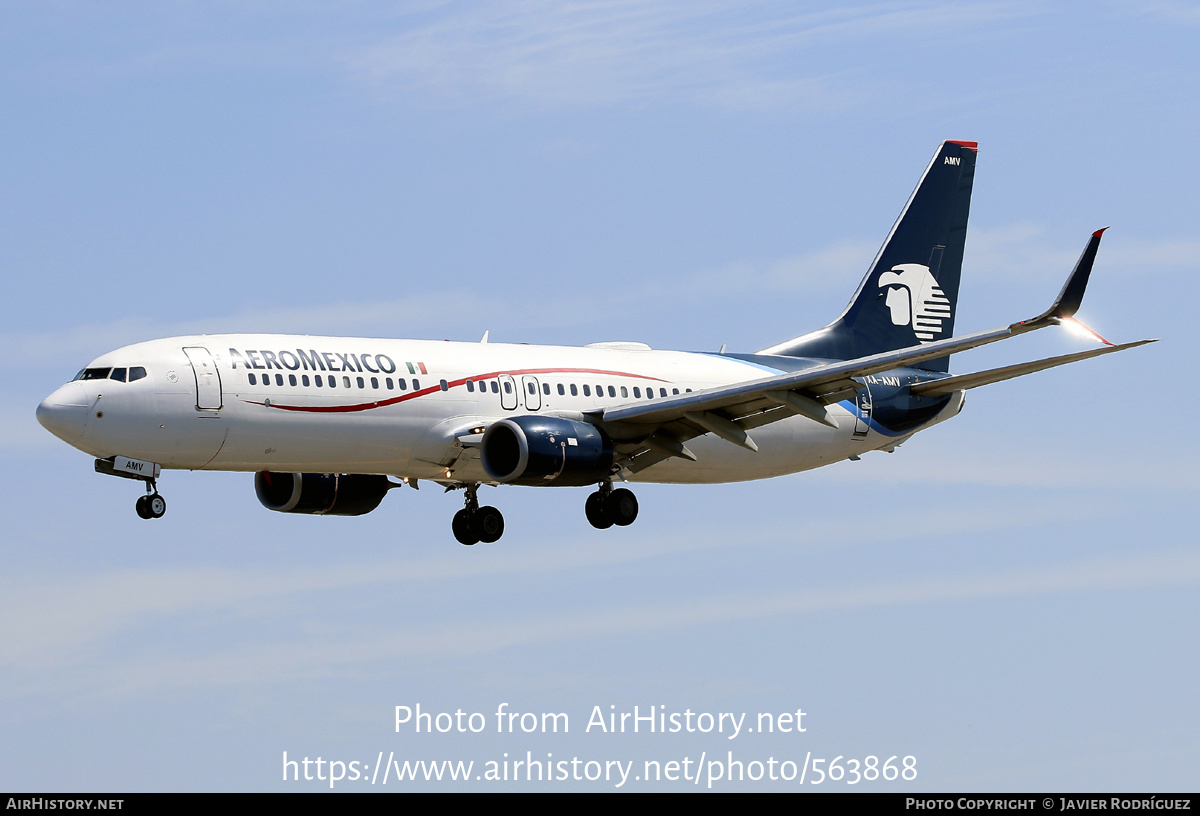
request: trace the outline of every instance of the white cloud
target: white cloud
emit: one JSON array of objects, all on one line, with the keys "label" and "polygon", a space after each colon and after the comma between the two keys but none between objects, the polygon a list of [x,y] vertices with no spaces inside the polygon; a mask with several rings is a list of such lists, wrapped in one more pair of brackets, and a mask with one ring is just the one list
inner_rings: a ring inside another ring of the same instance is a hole
[{"label": "white cloud", "polygon": [[[139,693],[153,687],[209,687],[230,684],[287,682],[354,673],[401,658],[406,666],[504,651],[515,647],[603,637],[637,635],[816,612],[925,604],[945,604],[1028,595],[1130,590],[1200,585],[1200,555],[1188,550],[1080,560],[1007,571],[876,582],[838,587],[800,586],[784,592],[714,595],[631,605],[618,603],[589,609],[564,610],[555,615],[498,614],[488,619],[417,621],[402,626],[364,627],[360,618],[349,630],[335,626],[321,634],[296,625],[290,612],[291,629],[303,630],[296,640],[285,635],[216,649],[210,654],[131,656],[89,662],[87,684],[99,694]],[[241,605],[264,592],[262,580],[250,575],[160,576],[126,574],[64,587],[25,613],[27,621],[51,611],[50,600],[76,610],[87,607],[101,612],[131,596],[144,597],[141,614],[160,614],[185,606]],[[314,573],[284,577],[282,591],[302,596],[304,609],[316,609],[307,593],[339,584],[345,588],[401,578],[427,581],[433,575],[427,570],[403,574],[387,569],[372,579],[363,567],[353,567],[330,579]],[[33,692],[36,683],[8,682],[7,694]],[[18,643],[28,669],[44,663]],[[79,645],[57,644],[76,657]],[[444,564],[432,571],[438,578],[447,576]],[[60,673],[57,682],[72,685],[75,680]],[[7,642],[4,652],[12,657],[13,643]],[[151,579],[162,583],[149,592]]]},{"label": "white cloud", "polygon": [[1117,13],[1125,15],[1145,15],[1152,18],[1156,18],[1172,26],[1181,24],[1188,25],[1200,25],[1200,5],[1182,0],[1151,0],[1147,2],[1133,3],[1124,2],[1110,5]]},{"label": "white cloud", "polygon": [[[474,340],[474,332],[491,329],[493,342],[531,341],[523,314],[526,303],[508,298],[505,290],[452,289],[423,292],[401,299],[381,301],[347,301],[215,316],[167,324],[137,316],[125,316],[113,321],[36,333],[0,333],[0,343],[9,351],[0,362],[0,368],[24,368],[51,365],[63,366],[67,376],[99,354],[125,345],[159,337],[236,332],[312,334]],[[867,268],[879,246],[874,240],[840,241],[812,251],[785,258],[748,260],[671,276],[657,276],[627,283],[618,291],[603,285],[584,293],[592,309],[577,310],[579,292],[545,304],[539,326],[543,330],[611,322],[604,316],[642,308],[654,311],[669,303],[672,308],[801,292],[834,295],[839,307]],[[1084,247],[1064,247],[1061,240],[1052,243],[1037,225],[1018,223],[987,229],[972,228],[964,262],[964,279],[981,288],[1007,287],[1014,280],[1038,281],[1053,295]],[[1104,264],[1142,274],[1164,274],[1194,266],[1200,254],[1200,241],[1168,237],[1160,241],[1109,245],[1102,250]]]},{"label": "white cloud", "polygon": [[347,57],[348,64],[363,77],[448,99],[505,98],[546,105],[604,105],[672,96],[728,106],[765,108],[788,101],[839,107],[846,105],[847,83],[824,64],[829,47],[872,38],[891,38],[918,31],[923,39],[983,29],[1004,19],[1029,13],[1025,5],[1010,3],[949,4],[945,3],[872,4],[799,13],[790,5],[762,2],[731,6],[721,3],[656,4],[624,0],[552,3],[517,0],[482,5],[449,3],[411,14],[405,31]]},{"label": "white cloud", "polygon": [[11,350],[0,366],[21,368],[65,361],[80,367],[98,355],[122,346],[159,337],[243,332],[258,333],[333,334],[341,336],[396,336],[430,338],[445,329],[447,311],[451,310],[458,319],[474,319],[482,324],[489,315],[499,313],[501,306],[489,296],[467,290],[453,289],[418,294],[399,300],[331,303],[282,308],[194,319],[177,323],[164,323],[136,316],[125,317],[111,322],[38,333],[9,333],[0,335],[0,342]]},{"label": "white cloud", "polygon": [[[968,446],[936,435],[921,435],[899,447],[895,453],[870,452],[858,463],[847,461],[822,469],[821,478],[828,482],[862,485],[872,483],[965,484],[1053,489],[1074,488],[1098,488],[1134,491],[1188,491],[1200,488],[1200,474],[1189,460],[1154,450],[1128,451],[1115,446],[1097,447],[1088,443],[1085,435],[1055,456],[1046,456],[1045,414],[1031,410],[1022,420],[1023,427],[1015,424],[1004,434],[987,440],[973,439]],[[784,478],[805,478],[804,473]],[[960,425],[972,421],[959,418]]]},{"label": "white cloud", "polygon": [[[517,550],[482,550],[465,560],[451,555],[385,562],[359,562],[337,566],[246,569],[130,569],[97,574],[25,576],[0,582],[0,665],[30,669],[74,664],[110,650],[124,639],[154,640],[147,630],[165,619],[195,627],[220,627],[231,621],[254,621],[256,626],[269,626],[271,620],[301,621],[349,593],[368,605],[388,602],[398,587],[469,586],[472,581],[491,583],[523,576],[584,574],[603,568],[663,560],[694,559],[699,552],[728,548],[730,536],[736,534],[741,549],[769,547],[796,539],[794,524],[765,522],[750,531],[739,524],[736,533],[716,527],[698,536],[694,530],[667,535],[647,530],[601,548],[534,547]],[[1065,507],[1059,498],[1024,500],[1018,512],[999,515],[987,511],[991,504],[949,506],[939,513],[937,528],[940,535],[953,536],[1097,518],[1097,514],[1126,512],[1119,505],[1075,502]],[[924,507],[879,514],[855,522],[856,540],[869,539],[879,545],[922,538],[930,520]],[[845,538],[845,519],[816,515],[804,522],[802,547],[821,549],[855,546]],[[510,621],[496,626],[543,631],[539,626]],[[496,644],[527,642],[528,635],[495,638]],[[842,474],[855,476],[871,469],[843,467]],[[460,639],[430,635],[434,643],[456,643]],[[471,641],[450,649],[478,650],[480,646]],[[373,588],[387,588],[386,599],[372,594]],[[459,631],[458,622],[433,627]],[[410,632],[406,644],[427,638]],[[340,619],[335,613],[328,622],[336,628]],[[369,631],[368,640],[373,643],[381,635]],[[792,603],[782,594],[773,603]],[[607,618],[608,611],[595,610],[596,617]],[[426,644],[418,649],[432,654],[435,650]]]}]

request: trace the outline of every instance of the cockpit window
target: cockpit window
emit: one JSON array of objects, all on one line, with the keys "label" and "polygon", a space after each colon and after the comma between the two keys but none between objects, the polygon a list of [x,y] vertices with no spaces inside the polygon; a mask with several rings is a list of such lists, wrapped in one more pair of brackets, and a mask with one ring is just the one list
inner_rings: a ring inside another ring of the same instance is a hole
[{"label": "cockpit window", "polygon": [[74,380],[96,380],[109,379],[121,382],[133,382],[144,378],[148,375],[146,369],[140,365],[135,367],[95,368],[88,368],[81,371],[75,376]]}]

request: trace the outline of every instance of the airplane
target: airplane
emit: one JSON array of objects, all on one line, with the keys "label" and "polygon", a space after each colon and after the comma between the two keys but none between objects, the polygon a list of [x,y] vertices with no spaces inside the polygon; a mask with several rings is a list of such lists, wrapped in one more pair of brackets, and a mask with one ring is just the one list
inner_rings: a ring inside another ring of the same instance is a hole
[{"label": "airplane", "polygon": [[1115,345],[1092,333],[1103,345],[1094,349],[966,374],[949,374],[950,355],[1076,319],[1103,231],[1093,233],[1055,302],[1038,316],[995,329],[956,337],[953,332],[978,144],[950,139],[941,143],[844,312],[828,326],[752,353],[662,351],[637,342],[603,342],[571,347],[481,342],[477,343],[259,334],[199,335],[146,341],[100,355],[39,405],[36,418],[53,434],[95,458],[95,471],[145,482],[134,509],[144,519],[162,518],[167,506],[156,484],[164,469],[254,471],[256,496],[265,507],[278,512],[353,516],[373,511],[392,488],[427,481],[464,492],[464,507],[452,517],[452,534],[464,545],[496,542],[505,530],[501,511],[478,503],[480,485],[596,486],[585,501],[585,517],[596,529],[631,525],[638,515],[638,499],[619,482],[716,483],[762,479],[816,468],[876,450],[893,451],[914,434],[959,414],[969,389],[1153,342],[1145,340]]}]

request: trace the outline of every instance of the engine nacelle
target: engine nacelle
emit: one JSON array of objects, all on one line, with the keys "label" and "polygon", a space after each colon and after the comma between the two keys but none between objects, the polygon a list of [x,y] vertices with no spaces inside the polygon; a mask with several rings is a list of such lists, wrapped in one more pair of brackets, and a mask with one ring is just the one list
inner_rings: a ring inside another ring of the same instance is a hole
[{"label": "engine nacelle", "polygon": [[385,475],[298,473],[283,473],[263,471],[255,474],[255,488],[258,499],[267,508],[278,512],[349,516],[361,515],[376,509],[392,486]]},{"label": "engine nacelle", "polygon": [[481,460],[485,472],[497,482],[530,485],[580,486],[599,482],[610,475],[614,459],[613,445],[609,437],[599,428],[593,425],[555,417],[530,415],[501,420],[488,427],[481,444]]}]

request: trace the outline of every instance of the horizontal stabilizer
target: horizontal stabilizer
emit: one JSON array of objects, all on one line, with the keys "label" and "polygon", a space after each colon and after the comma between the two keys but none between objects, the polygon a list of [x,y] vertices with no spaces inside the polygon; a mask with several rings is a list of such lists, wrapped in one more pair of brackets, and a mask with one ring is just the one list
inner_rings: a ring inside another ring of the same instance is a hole
[{"label": "horizontal stabilizer", "polygon": [[1112,345],[1087,351],[1058,356],[974,373],[954,376],[915,385],[911,387],[912,394],[936,397],[1009,379],[1090,358],[1147,344],[1158,341],[1150,339],[1137,341],[1118,345]]},{"label": "horizontal stabilizer", "polygon": [[[923,342],[847,359],[829,359],[798,370],[785,370],[772,376],[679,394],[651,402],[634,402],[590,411],[586,420],[604,426],[614,437],[644,446],[644,452],[634,454],[624,468],[635,473],[671,456],[692,457],[649,440],[662,430],[677,445],[704,433],[711,433],[750,450],[758,448],[745,432],[798,414],[836,430],[838,423],[826,406],[851,397],[862,386],[861,379],[885,371],[919,367],[924,363],[1070,320],[1080,305],[1103,229],[1093,234],[1052,307],[1037,317],[995,329]],[[912,394],[937,397],[1156,341],[1142,340],[974,373],[931,380],[910,386]],[[796,349],[779,347],[762,351],[757,359],[770,365],[770,356],[788,356]]]}]

